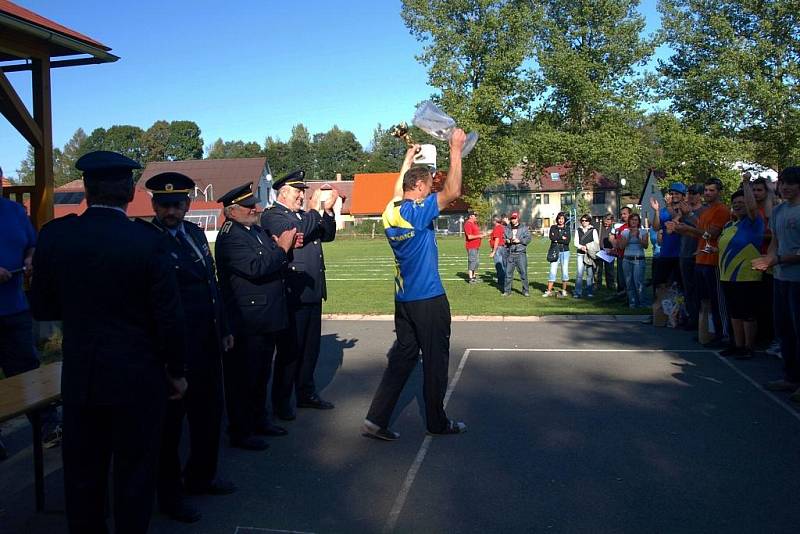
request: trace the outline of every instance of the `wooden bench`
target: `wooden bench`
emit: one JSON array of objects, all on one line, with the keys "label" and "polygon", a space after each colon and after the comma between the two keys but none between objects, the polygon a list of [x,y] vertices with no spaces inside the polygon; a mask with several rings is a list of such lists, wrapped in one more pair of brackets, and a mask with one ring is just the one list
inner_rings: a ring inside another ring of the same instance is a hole
[{"label": "wooden bench", "polygon": [[61,399],[61,374],[62,366],[61,362],[45,365],[41,367],[0,381],[0,423],[22,415],[30,416],[33,436],[36,511],[42,511],[44,507],[44,478],[41,422],[40,411]]}]

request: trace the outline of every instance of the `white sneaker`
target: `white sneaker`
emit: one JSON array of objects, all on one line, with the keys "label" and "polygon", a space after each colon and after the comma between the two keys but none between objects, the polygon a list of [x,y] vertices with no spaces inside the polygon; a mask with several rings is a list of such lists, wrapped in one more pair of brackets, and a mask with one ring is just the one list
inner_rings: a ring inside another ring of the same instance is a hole
[{"label": "white sneaker", "polygon": [[770,345],[765,351],[766,354],[781,358],[781,350],[779,342],[773,341]]},{"label": "white sneaker", "polygon": [[566,290],[562,290],[561,292],[561,296],[563,297],[567,297],[568,295],[567,296],[567,292]]},{"label": "white sneaker", "polygon": [[546,291],[542,293],[542,297],[550,297],[552,294],[552,292],[548,290],[546,290]]}]

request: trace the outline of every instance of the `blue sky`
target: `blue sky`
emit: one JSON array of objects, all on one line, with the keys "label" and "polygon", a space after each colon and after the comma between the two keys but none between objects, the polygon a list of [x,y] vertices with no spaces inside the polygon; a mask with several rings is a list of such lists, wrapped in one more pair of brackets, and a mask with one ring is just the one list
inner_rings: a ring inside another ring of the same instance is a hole
[{"label": "blue sky", "polygon": [[[415,105],[434,92],[427,84],[426,69],[413,58],[422,47],[409,33],[400,16],[401,0],[354,0],[343,2],[316,0],[234,0],[224,3],[207,0],[140,0],[135,2],[15,0],[18,4],[106,44],[121,58],[117,63],[56,69],[52,73],[54,145],[61,148],[79,126],[89,133],[95,128],[129,123],[146,129],[156,120],[193,120],[200,126],[206,147],[218,138],[262,142],[269,135],[287,140],[294,124],[304,123],[312,133],[326,131],[334,125],[353,131],[363,146],[369,143],[374,127],[411,119]],[[28,145],[7,121],[0,118],[0,166],[13,178]],[[29,73],[8,73],[9,79],[30,107]],[[647,16],[649,32],[659,25],[654,0],[643,0],[640,10]]]}]

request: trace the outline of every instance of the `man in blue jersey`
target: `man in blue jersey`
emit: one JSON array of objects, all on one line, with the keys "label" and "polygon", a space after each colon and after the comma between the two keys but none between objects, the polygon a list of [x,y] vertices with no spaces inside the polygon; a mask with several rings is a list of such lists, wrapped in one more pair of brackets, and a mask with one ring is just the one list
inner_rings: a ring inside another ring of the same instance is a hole
[{"label": "man in blue jersey", "polygon": [[400,435],[388,428],[393,410],[410,375],[418,362],[421,350],[423,365],[423,393],[425,404],[427,430],[429,434],[458,434],[466,431],[466,424],[448,418],[443,410],[448,377],[450,325],[451,320],[449,304],[438,272],[438,253],[434,222],[441,210],[461,195],[462,174],[461,156],[466,134],[461,129],[456,129],[450,140],[450,165],[446,181],[441,192],[432,194],[432,175],[427,167],[412,167],[419,145],[409,148],[394,189],[394,195],[383,214],[383,226],[396,260],[395,293],[395,320],[396,340],[388,356],[388,364],[362,427],[363,436],[391,441]]}]

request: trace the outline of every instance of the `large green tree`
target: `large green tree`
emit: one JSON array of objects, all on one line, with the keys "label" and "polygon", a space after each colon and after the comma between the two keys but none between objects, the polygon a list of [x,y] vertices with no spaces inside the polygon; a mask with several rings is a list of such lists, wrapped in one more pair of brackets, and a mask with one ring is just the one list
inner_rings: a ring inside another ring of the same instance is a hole
[{"label": "large green tree", "polygon": [[320,180],[333,180],[337,173],[348,179],[361,169],[364,153],[362,147],[352,132],[343,130],[335,125],[328,132],[315,134],[313,139],[314,151],[316,158],[315,174],[309,178]]},{"label": "large green tree", "polygon": [[138,162],[143,162],[145,152],[143,142],[144,130],[137,126],[129,125],[114,125],[107,129],[101,127],[94,129],[85,142],[86,151],[104,150],[118,152]]},{"label": "large green tree", "polygon": [[311,136],[307,128],[301,123],[293,126],[291,136],[288,142],[286,158],[286,162],[288,166],[287,171],[292,171],[296,169],[302,169],[310,176],[315,175],[316,163],[316,156],[314,152],[314,147],[311,141]]},{"label": "large green tree", "polygon": [[263,153],[259,144],[255,142],[245,142],[240,140],[234,141],[224,141],[219,137],[212,145],[209,150],[208,155],[208,159],[230,159],[243,158],[262,157]]},{"label": "large green tree", "polygon": [[418,60],[428,67],[428,83],[440,92],[433,97],[464,129],[477,131],[481,137],[475,149],[464,161],[464,183],[469,202],[480,206],[482,192],[518,162],[520,156],[513,138],[512,123],[530,109],[530,102],[540,89],[528,60],[532,53],[534,31],[538,17],[534,2],[519,0],[403,0],[402,16],[411,33],[424,45]]},{"label": "large green tree", "polygon": [[199,127],[194,121],[172,121],[158,120],[142,135],[142,146],[145,162],[156,161],[173,161],[199,159],[203,157],[203,141]]},{"label": "large green tree", "polygon": [[536,48],[535,57],[546,89],[534,120],[520,124],[520,135],[524,140],[526,158],[534,174],[543,166],[566,162],[572,164],[572,172],[565,178],[578,195],[587,186],[591,171],[595,170],[614,177],[638,178],[641,160],[644,149],[638,126],[642,116],[641,105],[647,99],[653,83],[652,77],[643,72],[643,68],[654,52],[657,42],[656,37],[642,36],[646,21],[637,10],[638,0],[548,0],[542,3],[542,16],[535,35]]},{"label": "large green tree", "polygon": [[672,110],[682,116],[693,129],[715,136],[726,135],[753,142],[755,155],[759,162],[779,168],[796,163],[800,158],[800,30],[800,4],[795,0],[659,0],[665,39],[674,52],[668,60],[660,62],[665,97],[670,99]]}]

